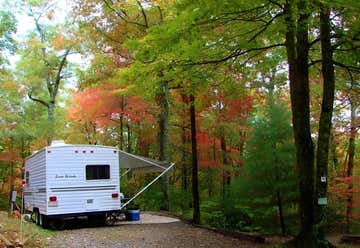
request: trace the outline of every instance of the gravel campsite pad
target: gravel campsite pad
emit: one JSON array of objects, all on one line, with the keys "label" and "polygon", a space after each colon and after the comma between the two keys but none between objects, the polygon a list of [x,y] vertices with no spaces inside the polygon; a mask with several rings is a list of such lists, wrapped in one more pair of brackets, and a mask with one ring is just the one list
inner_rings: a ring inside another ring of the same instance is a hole
[{"label": "gravel campsite pad", "polygon": [[190,225],[186,224],[175,218],[160,216],[148,213],[141,213],[141,220],[137,221],[127,222],[123,221],[114,226],[99,227],[93,228],[80,228],[69,230],[60,231],[47,241],[47,247],[60,248],[83,247],[104,247],[108,248],[115,247],[169,247],[169,248],[184,247],[267,247],[267,245],[263,245],[224,236],[202,228],[197,228]]}]

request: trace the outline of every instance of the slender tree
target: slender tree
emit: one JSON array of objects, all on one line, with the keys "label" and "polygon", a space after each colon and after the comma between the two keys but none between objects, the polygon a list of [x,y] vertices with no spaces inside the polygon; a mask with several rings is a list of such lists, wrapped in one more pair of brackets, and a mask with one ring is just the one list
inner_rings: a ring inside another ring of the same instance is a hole
[{"label": "slender tree", "polygon": [[196,224],[200,224],[200,203],[199,196],[198,175],[198,166],[197,145],[197,137],[196,139],[197,134],[196,125],[195,98],[193,94],[190,94],[190,114],[191,136],[192,158],[192,183],[193,205],[193,222]]},{"label": "slender tree", "polygon": [[[322,65],[323,87],[323,92],[319,125],[316,159],[316,195],[318,199],[327,199],[328,164],[328,158],[330,139],[333,108],[335,87],[335,74],[333,62],[333,50],[331,44],[331,30],[330,9],[322,5],[320,8],[320,35],[321,45]],[[316,202],[318,208],[317,215],[319,225],[318,238],[321,242],[325,243],[326,204],[320,202]]]},{"label": "slender tree", "polygon": [[[65,36],[58,31],[61,31],[60,25],[56,26],[57,31],[53,31],[54,27],[44,24],[47,18],[51,19],[52,4],[47,3],[36,5],[40,3],[29,3],[27,6],[29,16],[33,19],[35,26],[35,30],[28,35],[28,39],[21,53],[23,58],[18,62],[17,66],[22,69],[21,79],[28,88],[28,97],[33,101],[40,104],[46,108],[48,117],[47,136],[47,142],[49,146],[54,136],[55,114],[55,107],[61,85],[66,76],[68,65],[68,56],[75,41],[66,40]],[[43,94],[46,90],[47,94]]]}]

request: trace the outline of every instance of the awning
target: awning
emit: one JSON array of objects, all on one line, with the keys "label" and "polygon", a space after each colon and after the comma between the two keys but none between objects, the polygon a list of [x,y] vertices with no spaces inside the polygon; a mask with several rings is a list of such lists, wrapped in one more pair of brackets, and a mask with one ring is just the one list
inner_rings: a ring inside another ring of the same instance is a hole
[{"label": "awning", "polygon": [[125,208],[129,204],[154,183],[162,176],[168,172],[175,164],[173,163],[163,162],[157,161],[147,158],[140,156],[135,155],[119,150],[119,164],[120,168],[124,168],[128,169],[121,177],[128,173],[130,171],[133,173],[143,173],[158,172],[162,172],[143,188],[139,191],[126,202],[122,204],[121,209]]},{"label": "awning", "polygon": [[169,168],[169,163],[157,161],[152,159],[140,156],[135,155],[119,150],[119,164],[120,168],[125,168],[130,169],[132,173],[146,173],[157,172],[161,172]]}]

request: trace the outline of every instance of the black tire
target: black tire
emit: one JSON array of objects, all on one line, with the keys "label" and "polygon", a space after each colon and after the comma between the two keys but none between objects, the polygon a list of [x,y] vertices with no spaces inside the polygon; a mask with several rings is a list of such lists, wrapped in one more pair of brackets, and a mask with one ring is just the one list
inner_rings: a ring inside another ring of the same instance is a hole
[{"label": "black tire", "polygon": [[35,223],[36,225],[40,225],[40,214],[38,209],[34,209],[34,210],[32,214],[32,219]]},{"label": "black tire", "polygon": [[118,219],[118,215],[115,213],[110,213],[112,214],[108,214],[107,213],[106,218],[105,224],[108,225],[115,225],[117,223]]}]

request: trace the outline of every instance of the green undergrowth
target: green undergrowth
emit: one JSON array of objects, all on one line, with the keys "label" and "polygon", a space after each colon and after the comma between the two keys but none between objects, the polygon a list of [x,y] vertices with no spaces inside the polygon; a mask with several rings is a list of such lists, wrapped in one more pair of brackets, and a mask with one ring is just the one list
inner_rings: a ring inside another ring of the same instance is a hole
[{"label": "green undergrowth", "polygon": [[0,194],[0,211],[6,211],[7,209],[8,204],[8,200],[6,196],[4,194]]},{"label": "green undergrowth", "polygon": [[[22,226],[20,226],[20,219],[13,217],[8,217],[7,212],[1,210],[0,214],[2,235],[14,245],[22,244],[24,248],[25,247],[46,247],[46,240],[56,233],[55,231],[44,229],[38,226],[31,222],[23,221]],[[3,245],[0,241],[0,247]]]}]

